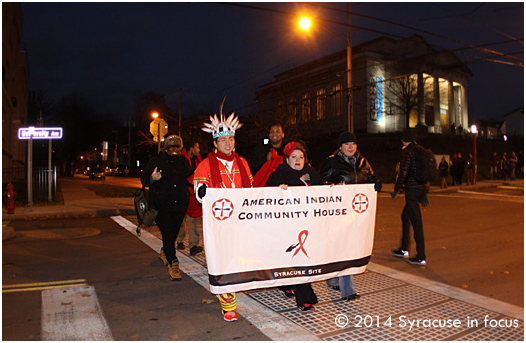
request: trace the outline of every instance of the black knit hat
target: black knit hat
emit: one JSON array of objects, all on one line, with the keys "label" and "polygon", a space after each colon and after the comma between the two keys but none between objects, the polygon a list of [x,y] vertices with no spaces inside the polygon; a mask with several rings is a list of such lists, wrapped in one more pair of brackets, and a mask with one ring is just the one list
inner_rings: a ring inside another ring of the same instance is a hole
[{"label": "black knit hat", "polygon": [[416,140],[416,133],[414,129],[409,128],[405,130],[404,135],[402,140],[408,143],[417,141]]},{"label": "black knit hat", "polygon": [[353,142],[357,144],[358,142],[356,137],[355,134],[347,131],[340,134],[339,139],[339,146],[342,146],[344,143]]}]

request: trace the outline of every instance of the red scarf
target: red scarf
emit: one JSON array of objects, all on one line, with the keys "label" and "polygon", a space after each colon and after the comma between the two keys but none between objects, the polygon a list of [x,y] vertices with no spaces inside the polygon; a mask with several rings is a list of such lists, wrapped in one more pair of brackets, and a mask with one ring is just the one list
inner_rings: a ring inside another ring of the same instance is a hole
[{"label": "red scarf", "polygon": [[212,187],[217,188],[221,188],[222,180],[220,173],[218,158],[229,161],[233,161],[235,157],[241,175],[242,185],[243,188],[247,188],[251,187],[250,179],[243,163],[239,155],[235,151],[231,155],[227,155],[221,152],[213,153],[215,152],[210,152],[208,156],[209,162],[210,162],[211,180]]}]

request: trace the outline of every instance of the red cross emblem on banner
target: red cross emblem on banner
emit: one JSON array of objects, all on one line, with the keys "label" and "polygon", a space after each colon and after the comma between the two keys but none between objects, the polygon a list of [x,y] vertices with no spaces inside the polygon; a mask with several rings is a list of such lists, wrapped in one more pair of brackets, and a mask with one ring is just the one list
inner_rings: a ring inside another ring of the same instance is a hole
[{"label": "red cross emblem on banner", "polygon": [[230,200],[226,199],[222,199],[215,201],[212,205],[212,210],[214,217],[218,220],[222,221],[229,218],[232,215],[234,207],[232,202]]},{"label": "red cross emblem on banner", "polygon": [[357,193],[354,197],[352,201],[352,207],[354,211],[358,213],[362,213],[366,211],[368,207],[369,203],[368,199],[366,195],[361,193]]}]

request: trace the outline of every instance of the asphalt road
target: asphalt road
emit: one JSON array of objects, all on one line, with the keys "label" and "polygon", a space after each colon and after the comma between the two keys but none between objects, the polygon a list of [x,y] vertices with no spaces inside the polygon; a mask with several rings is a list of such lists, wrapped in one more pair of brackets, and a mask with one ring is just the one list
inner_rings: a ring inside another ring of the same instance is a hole
[{"label": "asphalt road", "polygon": [[[384,193],[379,197],[375,237],[372,262],[457,287],[519,306],[524,307],[524,204],[522,190],[494,190],[490,191],[443,193],[428,194],[430,205],[422,211],[426,244],[427,266],[421,267],[410,265],[407,260],[394,257],[390,251],[399,247],[401,234],[401,213],[406,200],[400,195],[394,200]],[[415,254],[414,241],[412,238],[410,252],[411,257]]]},{"label": "asphalt road", "polygon": [[[42,337],[41,322],[55,319],[47,317],[44,310],[44,290],[39,288],[51,288],[62,285],[84,283],[94,288],[100,306],[94,305],[94,309],[100,308],[112,335],[103,339],[152,341],[171,340],[241,340],[248,341],[269,339],[243,317],[235,323],[228,325],[223,320],[217,298],[186,275],[181,282],[169,281],[167,270],[154,251],[124,230],[110,218],[92,219],[79,219],[14,222],[10,224],[17,231],[17,236],[3,243],[3,255],[2,340],[61,340],[62,336]],[[71,307],[72,300],[62,300],[64,310],[57,312],[72,322],[76,317],[93,316],[93,309],[86,313],[79,307]],[[83,290],[81,296],[95,302],[94,296]],[[91,327],[86,327],[87,332],[84,340],[91,340]],[[12,286],[15,291],[6,293],[6,286]],[[61,335],[60,326],[55,334]]]}]

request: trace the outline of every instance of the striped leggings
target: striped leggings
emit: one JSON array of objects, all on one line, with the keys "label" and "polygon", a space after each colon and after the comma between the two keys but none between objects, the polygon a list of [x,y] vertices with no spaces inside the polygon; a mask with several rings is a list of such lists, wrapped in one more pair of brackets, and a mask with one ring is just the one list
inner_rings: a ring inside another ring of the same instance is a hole
[{"label": "striped leggings", "polygon": [[218,294],[217,296],[221,305],[222,310],[225,312],[232,311],[236,310],[237,307],[236,302],[236,294],[234,293],[227,293],[223,294]]}]

